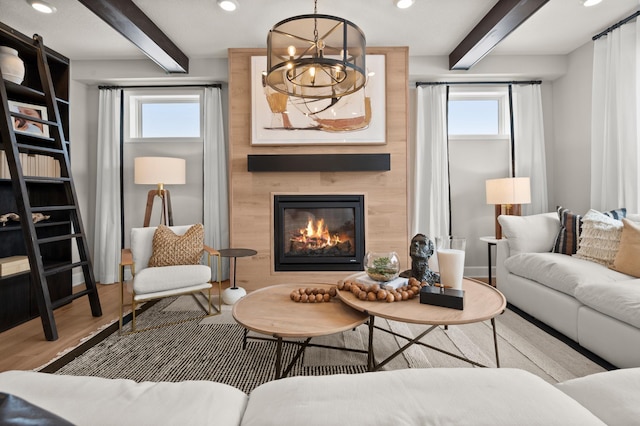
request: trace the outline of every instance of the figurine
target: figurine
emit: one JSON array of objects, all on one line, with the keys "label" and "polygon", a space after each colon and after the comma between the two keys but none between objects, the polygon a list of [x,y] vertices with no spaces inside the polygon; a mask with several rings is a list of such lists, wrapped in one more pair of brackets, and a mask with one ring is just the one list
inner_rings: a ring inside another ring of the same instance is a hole
[{"label": "figurine", "polygon": [[429,259],[434,253],[434,245],[432,241],[423,234],[417,234],[411,239],[410,251],[410,255],[412,259],[411,270],[404,271],[400,276],[407,277],[413,277],[422,282],[425,282],[432,285],[439,282],[440,278],[438,274],[430,270],[428,264]]}]

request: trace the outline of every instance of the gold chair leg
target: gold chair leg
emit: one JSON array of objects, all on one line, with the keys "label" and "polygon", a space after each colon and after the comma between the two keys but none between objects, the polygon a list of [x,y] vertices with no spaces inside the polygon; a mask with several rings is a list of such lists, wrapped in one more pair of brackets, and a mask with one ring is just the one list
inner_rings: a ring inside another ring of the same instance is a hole
[{"label": "gold chair leg", "polygon": [[137,308],[135,299],[134,298],[134,294],[132,293],[131,303],[132,307],[132,332],[135,332],[136,330],[136,308]]}]

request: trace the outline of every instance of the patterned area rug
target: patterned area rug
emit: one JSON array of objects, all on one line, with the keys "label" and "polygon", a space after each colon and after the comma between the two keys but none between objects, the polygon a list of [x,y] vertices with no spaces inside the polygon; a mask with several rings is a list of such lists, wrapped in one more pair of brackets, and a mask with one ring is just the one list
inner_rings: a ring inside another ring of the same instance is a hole
[{"label": "patterned area rug", "polygon": [[[116,331],[97,344],[91,340],[83,344],[90,349],[78,348],[82,355],[68,354],[40,370],[59,374],[82,375],[150,381],[210,380],[232,385],[247,393],[259,385],[275,378],[275,342],[249,339],[246,350],[242,348],[243,328],[233,320],[230,306],[223,305],[223,314],[129,335],[121,335]],[[497,318],[498,342],[501,366],[525,369],[552,383],[603,371],[605,368],[508,309],[504,314]],[[436,329],[421,340],[426,343],[469,358],[491,367],[496,365],[491,326],[488,322]],[[309,347],[292,368],[290,375],[352,374],[366,371],[366,354],[315,347]],[[195,300],[190,295],[177,298],[162,300],[138,316],[138,327],[143,327],[191,318],[200,314]],[[414,345],[385,365],[383,369],[450,367],[472,367],[470,364],[425,347]],[[367,350],[368,328],[364,325],[346,332],[312,339],[312,343],[362,350]],[[375,355],[378,360],[394,353],[406,340],[377,330],[374,334]],[[414,336],[425,330],[423,326],[376,319],[376,325],[406,336]],[[298,348],[294,345],[283,345],[283,363],[288,363]],[[267,337],[253,334],[249,336]]]}]

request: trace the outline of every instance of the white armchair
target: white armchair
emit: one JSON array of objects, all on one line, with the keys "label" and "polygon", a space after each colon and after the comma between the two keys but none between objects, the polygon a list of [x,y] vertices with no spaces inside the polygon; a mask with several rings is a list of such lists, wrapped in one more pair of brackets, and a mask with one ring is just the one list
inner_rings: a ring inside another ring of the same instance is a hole
[{"label": "white armchair", "polygon": [[[212,287],[211,256],[216,256],[218,261],[218,303],[216,315],[221,312],[221,257],[218,251],[204,245],[202,224],[184,226],[135,228],[131,229],[131,249],[122,249],[120,268],[121,297],[119,327],[121,332],[124,324],[125,288],[131,295],[132,323],[131,332],[142,331],[152,328],[156,328],[170,324],[148,327],[142,330],[136,330],[136,309],[138,304],[152,300],[178,295],[202,293],[206,296],[207,306],[200,305],[206,312],[206,316],[212,315],[211,291]],[[130,268],[132,279],[125,282],[124,275],[126,266]],[[199,263],[206,252],[207,265]]]}]

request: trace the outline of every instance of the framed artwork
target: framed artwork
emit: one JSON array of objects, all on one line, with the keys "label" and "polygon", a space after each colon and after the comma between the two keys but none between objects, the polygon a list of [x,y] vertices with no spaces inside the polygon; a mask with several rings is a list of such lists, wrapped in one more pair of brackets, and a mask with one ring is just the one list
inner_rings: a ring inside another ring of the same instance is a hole
[{"label": "framed artwork", "polygon": [[386,144],[385,67],[385,55],[366,55],[368,77],[365,87],[357,92],[337,99],[329,99],[315,100],[293,97],[277,92],[263,84],[263,74],[266,70],[267,60],[266,56],[255,56],[251,58],[252,117],[252,145],[328,145]]},{"label": "framed artwork", "polygon": [[[12,117],[14,131],[22,133],[30,134],[47,137],[49,136],[49,131],[48,126],[38,122],[29,120],[22,117]],[[48,120],[47,113],[47,109],[43,106],[8,100],[8,102],[10,111],[17,112],[29,116],[44,120]]]}]

